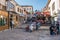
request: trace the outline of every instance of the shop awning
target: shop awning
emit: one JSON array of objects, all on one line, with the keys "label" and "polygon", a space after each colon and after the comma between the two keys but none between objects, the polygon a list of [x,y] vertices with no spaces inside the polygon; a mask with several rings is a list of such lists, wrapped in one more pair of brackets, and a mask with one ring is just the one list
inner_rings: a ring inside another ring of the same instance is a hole
[{"label": "shop awning", "polygon": [[49,16],[50,14],[50,12],[43,12],[43,14]]}]

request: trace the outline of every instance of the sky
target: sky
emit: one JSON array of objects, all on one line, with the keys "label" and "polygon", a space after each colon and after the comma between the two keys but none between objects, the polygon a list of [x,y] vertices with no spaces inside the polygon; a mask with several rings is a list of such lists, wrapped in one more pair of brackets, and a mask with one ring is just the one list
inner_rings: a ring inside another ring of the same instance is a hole
[{"label": "sky", "polygon": [[45,7],[47,3],[48,0],[14,0],[20,5],[29,5],[33,6],[33,7],[34,12],[36,10],[40,10],[41,12],[41,9]]}]

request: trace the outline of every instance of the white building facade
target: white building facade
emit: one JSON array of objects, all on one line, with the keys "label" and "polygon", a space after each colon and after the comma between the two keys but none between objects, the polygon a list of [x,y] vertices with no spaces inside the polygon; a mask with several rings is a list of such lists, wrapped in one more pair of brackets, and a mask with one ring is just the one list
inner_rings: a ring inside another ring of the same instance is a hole
[{"label": "white building facade", "polygon": [[6,0],[0,0],[0,4],[4,5],[5,7],[6,3]]},{"label": "white building facade", "polygon": [[59,26],[60,24],[60,0],[51,0],[49,4],[50,12],[52,17],[53,17],[52,21],[54,18],[55,23],[58,22],[59,22]]},{"label": "white building facade", "polygon": [[58,13],[60,9],[60,0],[51,0],[49,4],[50,12],[52,17],[54,17],[54,19],[56,22],[58,18],[58,14],[60,13]]},{"label": "white building facade", "polygon": [[20,7],[24,8],[24,11],[25,9],[28,13],[28,17],[32,18],[33,10],[33,6],[27,5],[23,6]]},{"label": "white building facade", "polygon": [[22,6],[24,9],[25,10],[30,13],[32,14],[33,10],[33,7],[31,6]]},{"label": "white building facade", "polygon": [[23,8],[19,5],[16,6],[16,11],[20,16],[20,17],[19,19],[22,24],[24,21],[24,19],[27,20],[27,14],[25,10],[24,12],[24,8]]}]

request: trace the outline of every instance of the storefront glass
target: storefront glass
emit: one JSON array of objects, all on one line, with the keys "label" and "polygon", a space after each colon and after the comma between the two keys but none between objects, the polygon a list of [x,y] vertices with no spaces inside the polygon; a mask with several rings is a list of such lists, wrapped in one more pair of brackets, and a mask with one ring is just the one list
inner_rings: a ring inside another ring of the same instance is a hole
[{"label": "storefront glass", "polygon": [[4,11],[1,11],[0,9],[0,27],[5,26],[8,24],[8,13]]},{"label": "storefront glass", "polygon": [[3,26],[7,24],[7,19],[3,17],[0,17],[0,26]]}]

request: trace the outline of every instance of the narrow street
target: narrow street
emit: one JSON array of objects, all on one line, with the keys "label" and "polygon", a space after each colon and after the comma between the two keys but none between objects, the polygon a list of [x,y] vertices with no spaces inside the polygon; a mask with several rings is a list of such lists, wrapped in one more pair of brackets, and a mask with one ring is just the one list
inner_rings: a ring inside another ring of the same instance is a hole
[{"label": "narrow street", "polygon": [[[0,40],[60,40],[60,35],[51,36],[49,33],[49,30],[44,30],[43,27],[42,25],[41,30],[35,31],[31,32],[33,33],[27,32],[26,33],[25,29],[15,28],[12,30],[11,29],[4,31],[0,32]],[[26,25],[27,24],[23,25],[26,26]]]},{"label": "narrow street", "polygon": [[60,40],[60,0],[0,0],[0,40]]}]

